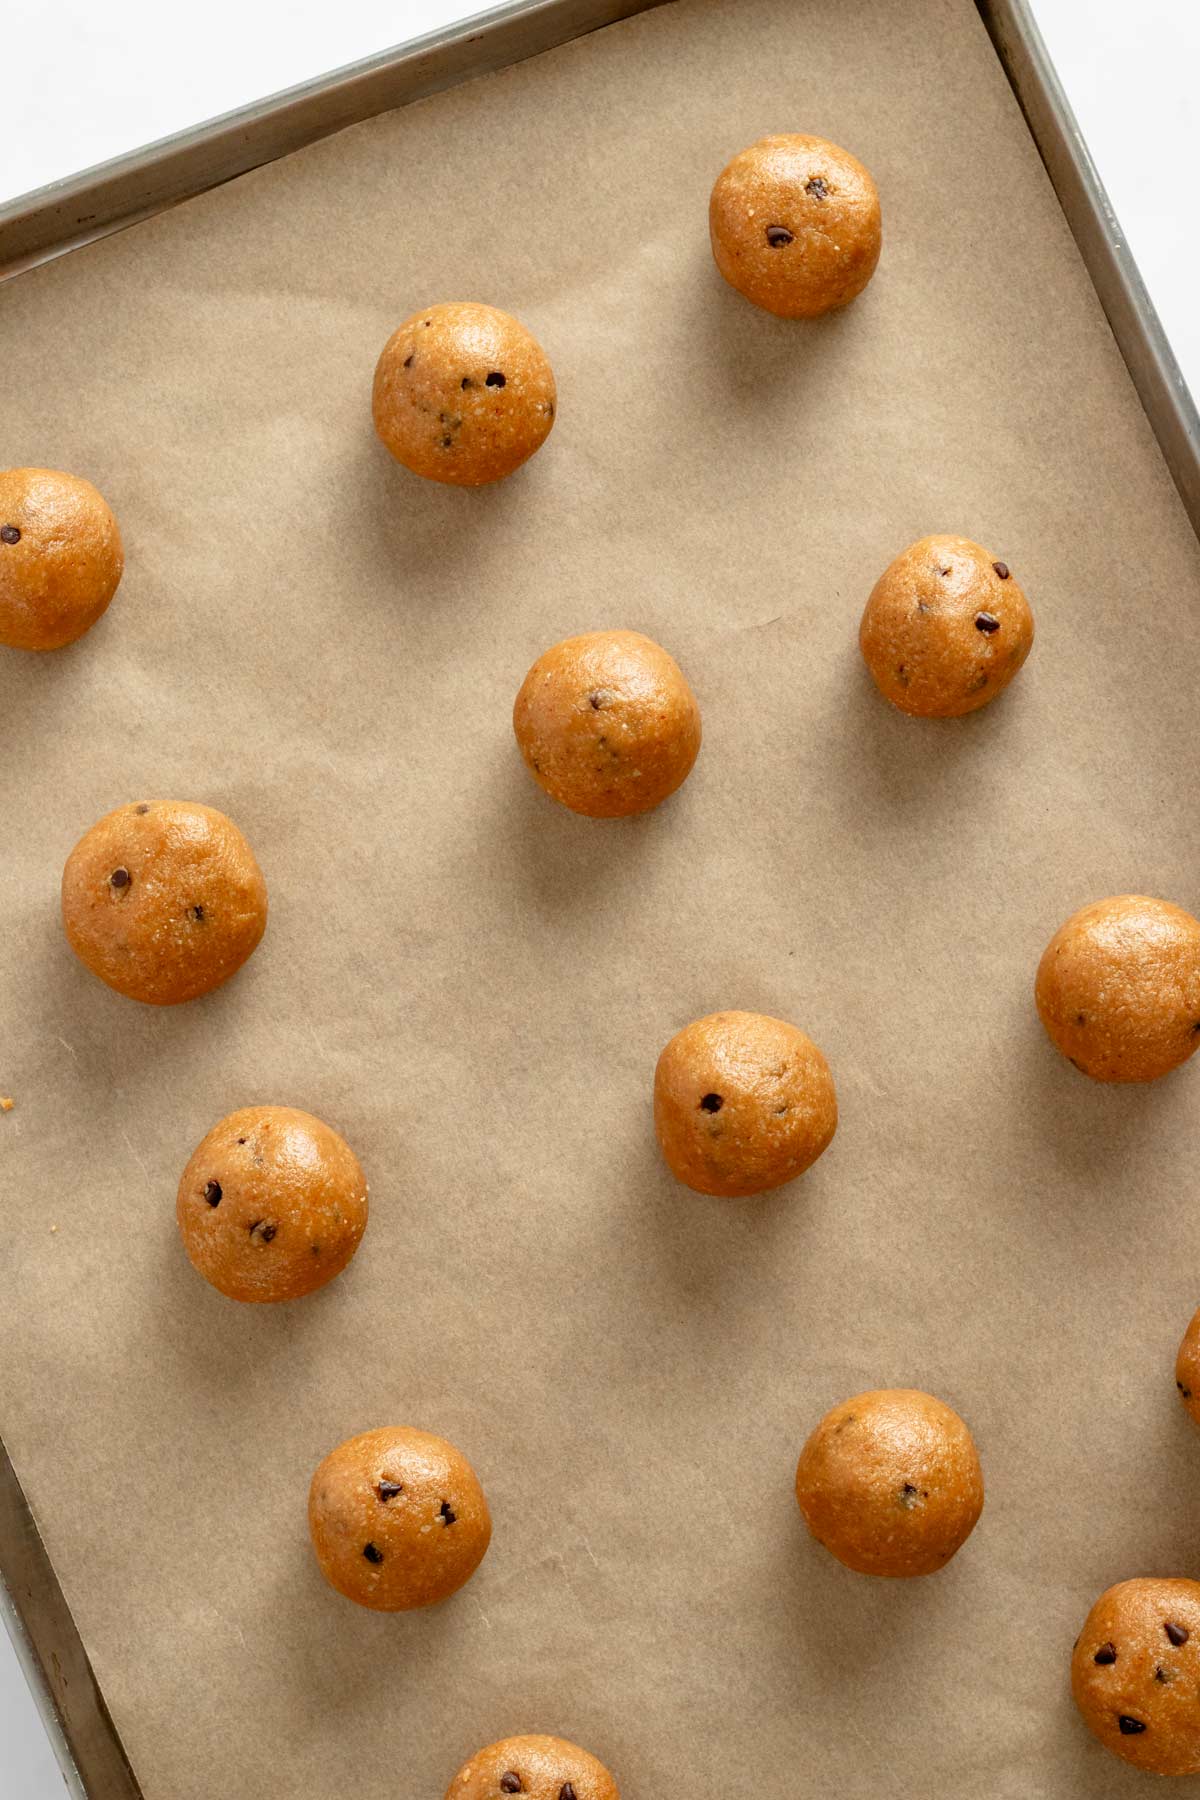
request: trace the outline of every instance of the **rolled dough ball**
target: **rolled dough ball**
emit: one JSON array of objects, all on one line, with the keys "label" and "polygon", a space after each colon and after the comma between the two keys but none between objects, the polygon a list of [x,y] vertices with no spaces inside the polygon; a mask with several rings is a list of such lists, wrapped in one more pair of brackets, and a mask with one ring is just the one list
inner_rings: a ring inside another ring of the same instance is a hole
[{"label": "rolled dough ball", "polygon": [[801,1174],[824,1152],[838,1125],[834,1083],[823,1053],[802,1031],[784,1021],[753,1013],[732,1011],[713,1014],[692,1022],[669,1041],[658,1059],[654,1085],[654,1124],[663,1155],[676,1179],[698,1192],[725,1197],[748,1197],[779,1187]]},{"label": "rolled dough ball", "polygon": [[1177,1355],[1175,1373],[1177,1390],[1193,1421],[1200,1425],[1200,1309],[1193,1316],[1181,1341]]},{"label": "rolled dough ball", "polygon": [[702,740],[698,705],[681,670],[664,648],[635,631],[592,632],[561,641],[539,657],[527,674],[514,704],[513,728],[524,760],[544,792],[573,811],[592,817],[618,817],[645,812],[657,806],[683,783],[695,762]]},{"label": "rolled dough ball", "polygon": [[1148,1082],[1165,1074],[1187,1060],[1200,1044],[1200,921],[1167,901],[1140,895],[1120,895],[1086,905],[1062,925],[1046,947],[1036,975],[1035,995],[1038,1012],[1051,1041],[1080,1071],[1101,1082]]},{"label": "rolled dough ball", "polygon": [[916,1577],[942,1569],[970,1535],[984,1506],[983,1478],[974,1441],[964,1421],[944,1402],[919,1390],[869,1390],[830,1410],[809,1438],[800,1456],[796,1477],[797,1499],[810,1533],[843,1564],[856,1572],[889,1577]]},{"label": "rolled dough ball", "polygon": [[597,1759],[578,1746],[563,1739],[542,1735],[508,1737],[479,1751],[458,1771],[447,1789],[445,1800],[496,1800],[505,1795],[525,1795],[528,1800],[621,1800],[615,1780]]},{"label": "rolled dough ball", "polygon": [[759,307],[784,318],[815,317],[850,302],[867,284],[876,268],[881,248],[880,198],[871,175],[849,152],[821,138],[799,134],[768,136],[738,154],[719,175],[711,193],[709,213],[710,237],[716,266],[727,282]]},{"label": "rolled dough ball", "polygon": [[476,1473],[460,1451],[440,1437],[414,1428],[388,1427],[369,1431],[343,1442],[322,1461],[312,1479],[309,1501],[309,1529],[322,1574],[341,1594],[374,1611],[403,1611],[434,1604],[451,1596],[474,1574],[488,1549],[492,1520]]},{"label": "rolled dough ball", "polygon": [[65,865],[62,881],[62,915],[67,938],[76,955],[100,979],[123,995],[154,1005],[177,1004],[203,995],[229,979],[251,955],[264,933],[267,917],[267,889],[250,847],[236,826],[220,811],[192,802],[158,801],[125,805],[101,818],[76,845]]},{"label": "rolled dough ball", "polygon": [[81,637],[105,612],[121,580],[124,564],[122,541],[115,518],[97,489],[81,477],[48,468],[17,468],[0,471],[0,643],[25,650],[44,651],[62,647]]},{"label": "rolled dough ball", "polygon": [[1200,1583],[1189,1579],[1150,1577],[1121,1581],[1101,1595],[1089,1613],[1071,1656],[1071,1682],[1073,1697],[1089,1730],[1113,1754],[1145,1771],[1163,1775],[1200,1774]]},{"label": "rolled dough ball", "polygon": [[1034,642],[1034,621],[1025,595],[1006,565],[973,541],[949,534],[921,538],[898,556],[878,580],[867,603],[860,626],[860,648],[878,690],[899,709],[914,716],[951,718],[981,708],[1001,693],[1021,668]]},{"label": "rolled dough ball", "polygon": [[373,414],[377,434],[393,456],[414,473],[442,483],[474,487],[509,476],[541,446],[553,426],[557,393],[550,364],[539,344],[515,318],[495,308],[477,303],[444,303],[414,314],[397,329],[381,352],[374,379]]},{"label": "rolled dough ball", "polygon": [[286,1301],[315,1291],[337,1275],[353,1257],[368,1222],[368,1188],[363,1172],[348,1144],[326,1124],[306,1112],[287,1107],[256,1106],[234,1111],[213,1127],[194,1152],[183,1173],[177,1194],[177,1221],[189,1259],[210,1284],[232,1299],[250,1302]]}]

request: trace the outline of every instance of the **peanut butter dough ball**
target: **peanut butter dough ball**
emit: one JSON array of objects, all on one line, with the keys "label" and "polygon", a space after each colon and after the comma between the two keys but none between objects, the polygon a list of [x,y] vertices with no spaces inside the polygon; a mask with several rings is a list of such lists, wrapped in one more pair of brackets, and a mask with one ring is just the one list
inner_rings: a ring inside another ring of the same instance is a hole
[{"label": "peanut butter dough ball", "polygon": [[571,1742],[550,1736],[531,1735],[506,1738],[479,1751],[458,1771],[447,1790],[445,1800],[498,1800],[499,1796],[526,1795],[528,1800],[621,1800],[614,1778],[592,1755]]},{"label": "peanut butter dough ball", "polygon": [[921,539],[899,555],[882,575],[870,595],[860,626],[860,648],[878,690],[901,711],[920,717],[956,717],[982,707],[1001,693],[1021,668],[1033,644],[1034,622],[1026,597],[1006,564],[969,539],[939,534]]},{"label": "peanut butter dough ball", "polygon": [[190,1261],[211,1285],[232,1299],[250,1302],[283,1302],[311,1293],[336,1276],[352,1258],[368,1222],[368,1188],[363,1172],[348,1144],[324,1122],[296,1108],[257,1105],[233,1112],[213,1127],[194,1152],[183,1173],[177,1194],[177,1222]]},{"label": "peanut butter dough ball", "polygon": [[619,817],[650,811],[675,791],[689,774],[701,746],[701,725],[698,705],[679,667],[664,649],[640,633],[619,630],[589,633],[559,642],[537,659],[525,678],[514,705],[513,728],[524,760],[544,792],[573,811],[591,817]]},{"label": "peanut butter dough ball", "polygon": [[120,582],[124,565],[123,547],[116,520],[100,493],[85,478],[41,467],[0,470],[0,643],[25,650],[44,651],[62,647],[81,637],[105,612]]},{"label": "peanut butter dough ball", "polygon": [[944,1568],[973,1530],[984,1504],[983,1478],[973,1438],[961,1418],[939,1399],[918,1390],[875,1390],[855,1396],[828,1413],[805,1444],[796,1473],[796,1497],[810,1533],[843,1564],[856,1572],[889,1577],[916,1577]]},{"label": "peanut butter dough ball", "polygon": [[469,1462],[453,1445],[430,1433],[404,1426],[372,1430],[343,1442],[326,1457],[313,1475],[309,1500],[309,1526],[316,1555],[325,1578],[344,1596],[374,1611],[403,1611],[434,1604],[452,1595],[471,1577],[487,1552],[492,1524],[482,1488]]},{"label": "peanut butter dough ball", "polygon": [[1141,895],[1121,895],[1087,905],[1060,926],[1045,950],[1036,975],[1035,998],[1041,1020],[1054,1045],[1082,1072],[1101,1082],[1149,1082],[1187,1061],[1200,1043],[1200,921],[1169,902]]},{"label": "peanut butter dough ball", "polygon": [[784,1021],[753,1013],[733,1011],[709,1015],[688,1025],[668,1043],[658,1059],[654,1085],[654,1123],[663,1156],[675,1177],[694,1191],[724,1197],[746,1197],[774,1189],[796,1178],[824,1152],[838,1126],[834,1083],[824,1055],[804,1033]]},{"label": "peanut butter dough ball", "polygon": [[78,958],[107,985],[126,996],[154,1005],[172,1005],[196,998],[219,986],[240,968],[261,940],[267,921],[267,888],[249,845],[232,821],[217,810],[192,802],[158,801],[128,804],[104,816],[84,836],[69,855],[62,878],[62,917],[68,941]]},{"label": "peanut butter dough ball", "polygon": [[776,315],[791,318],[818,316],[848,303],[865,288],[877,265],[881,244],[880,198],[871,175],[849,152],[821,138],[797,133],[768,136],[737,155],[720,174],[711,193],[709,216],[711,245],[717,267],[727,282],[755,304]]},{"label": "peanut butter dough ball", "polygon": [[517,320],[496,308],[476,303],[444,303],[414,314],[397,329],[381,352],[374,379],[373,414],[377,434],[393,456],[414,473],[442,483],[474,487],[509,476],[541,446],[553,426],[557,393],[550,364],[539,344]]},{"label": "peanut butter dough ball", "polygon": [[1200,1310],[1191,1319],[1178,1350],[1175,1371],[1177,1389],[1188,1412],[1195,1423],[1200,1424]]},{"label": "peanut butter dough ball", "polygon": [[1073,1696],[1088,1729],[1113,1754],[1145,1771],[1161,1775],[1200,1774],[1200,1582],[1176,1578],[1135,1578],[1118,1583],[1101,1595],[1089,1613],[1072,1653],[1071,1680]]}]

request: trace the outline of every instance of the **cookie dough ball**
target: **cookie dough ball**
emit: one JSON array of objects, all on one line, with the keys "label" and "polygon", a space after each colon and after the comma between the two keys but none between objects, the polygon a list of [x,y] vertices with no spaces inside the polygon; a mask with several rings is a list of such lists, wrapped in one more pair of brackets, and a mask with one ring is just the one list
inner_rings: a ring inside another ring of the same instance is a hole
[{"label": "cookie dough ball", "polygon": [[37,468],[0,470],[0,644],[40,652],[60,648],[80,638],[102,616],[118,587],[124,568],[123,548],[116,520],[100,493],[86,479],[59,471]]},{"label": "cookie dough ball", "polygon": [[250,1302],[282,1302],[314,1292],[342,1271],[356,1251],[368,1221],[368,1188],[362,1169],[347,1143],[330,1127],[308,1113],[288,1107],[258,1106],[238,1110],[220,1121],[200,1143],[183,1172],[177,1195],[177,1222],[190,1261],[211,1285],[232,1299]]},{"label": "cookie dough ball", "polygon": [[231,820],[215,809],[192,802],[159,801],[128,804],[106,815],[89,830],[68,857],[62,880],[62,915],[67,938],[76,955],[100,979],[121,994],[154,1005],[173,1005],[201,996],[228,980],[250,956],[264,934],[268,892],[249,844]]},{"label": "cookie dough ball", "polygon": [[445,1800],[495,1800],[504,1795],[526,1795],[528,1800],[620,1800],[618,1788],[611,1774],[590,1753],[563,1739],[539,1734],[506,1738],[479,1751],[457,1773],[446,1792]]},{"label": "cookie dough ball", "polygon": [[1200,921],[1168,902],[1140,895],[1121,895],[1087,905],[1064,923],[1049,942],[1039,966],[1035,986],[1036,1007],[1052,1043],[1082,1072],[1101,1082],[1149,1082],[1187,1061],[1200,1043]]},{"label": "cookie dough ball", "polygon": [[593,632],[561,641],[539,657],[526,676],[514,705],[513,726],[522,756],[543,791],[573,811],[591,817],[622,817],[652,810],[684,783],[702,744],[700,713],[689,685],[673,658],[655,642],[634,631]]},{"label": "cookie dough ball", "polygon": [[541,446],[553,426],[557,391],[548,359],[538,343],[516,319],[497,309],[477,303],[445,303],[411,315],[389,339],[378,361],[374,380],[373,415],[377,434],[393,456],[414,473],[442,483],[472,487],[497,481],[513,473]]},{"label": "cookie dough ball", "polygon": [[1182,1400],[1193,1421],[1200,1425],[1200,1311],[1197,1311],[1190,1322],[1179,1347],[1175,1368],[1176,1386]]},{"label": "cookie dough ball", "polygon": [[865,288],[877,265],[881,244],[880,198],[871,175],[849,152],[821,138],[799,134],[782,134],[762,139],[735,157],[718,177],[711,194],[709,212],[710,238],[716,266],[727,282],[755,304],[776,315],[791,318],[818,316],[848,303]]},{"label": "cookie dough ball", "polygon": [[324,1459],[313,1476],[309,1499],[309,1527],[318,1562],[327,1581],[347,1598],[376,1611],[403,1611],[434,1604],[452,1595],[473,1575],[488,1549],[492,1524],[483,1491],[471,1465],[455,1447],[438,1436],[413,1428],[389,1427],[369,1431],[343,1442]]},{"label": "cookie dough ball", "polygon": [[860,626],[860,648],[877,689],[900,710],[919,717],[954,717],[976,710],[998,696],[1020,670],[1034,642],[1034,621],[1026,597],[1006,564],[969,539],[939,534],[921,539],[899,555],[878,580],[867,603]]},{"label": "cookie dough ball", "polygon": [[1099,1597],[1088,1616],[1072,1653],[1071,1690],[1086,1725],[1096,1738],[1117,1756],[1147,1772],[1176,1776],[1200,1773],[1200,1582],[1175,1578],[1135,1578],[1116,1584]]},{"label": "cookie dough ball", "polygon": [[774,1189],[796,1178],[825,1151],[837,1127],[837,1105],[833,1079],[823,1053],[804,1033],[786,1022],[759,1014],[733,1011],[713,1014],[689,1024],[669,1042],[659,1057],[654,1081],[654,1123],[662,1153],[676,1179],[698,1192],[724,1197],[746,1197]]},{"label": "cookie dough ball", "polygon": [[930,1574],[944,1567],[969,1536],[980,1515],[984,1499],[983,1478],[974,1441],[962,1419],[942,1401],[919,1390],[877,1390],[855,1396],[827,1414],[805,1444],[796,1473],[796,1496],[810,1533],[843,1564],[856,1572],[889,1577],[912,1577]]}]

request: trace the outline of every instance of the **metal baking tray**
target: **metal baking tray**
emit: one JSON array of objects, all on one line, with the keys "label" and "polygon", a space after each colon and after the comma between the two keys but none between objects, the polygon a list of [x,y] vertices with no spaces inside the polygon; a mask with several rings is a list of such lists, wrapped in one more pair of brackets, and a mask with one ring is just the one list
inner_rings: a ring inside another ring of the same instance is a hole
[{"label": "metal baking tray", "polygon": [[[662,0],[515,0],[0,206],[0,281],[17,278],[23,270],[137,221],[350,125],[487,72],[494,71],[659,4]],[[1200,536],[1200,420],[1025,0],[974,0],[1028,124],[1189,517]],[[80,1800],[141,1800],[140,1791],[11,1462],[0,1441],[0,1607],[58,1754],[68,1791]],[[0,1790],[4,1789],[3,1750],[0,1746]]]}]

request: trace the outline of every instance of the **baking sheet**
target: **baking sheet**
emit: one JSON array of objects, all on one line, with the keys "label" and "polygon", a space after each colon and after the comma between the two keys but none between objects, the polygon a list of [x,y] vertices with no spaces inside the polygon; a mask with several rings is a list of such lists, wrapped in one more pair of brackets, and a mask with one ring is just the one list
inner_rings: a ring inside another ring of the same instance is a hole
[{"label": "baking sheet", "polygon": [[[539,1727],[578,1737],[614,1767],[630,1800],[695,1792],[771,1799],[953,1785],[961,1796],[1121,1796],[1139,1781],[1085,1737],[1065,1691],[1068,1647],[1096,1591],[1131,1572],[1192,1573],[1199,1449],[1174,1401],[1171,1356],[1196,1295],[1195,1072],[1125,1093],[1085,1085],[1043,1042],[1029,992],[1044,939],[1083,900],[1134,887],[1200,906],[1192,806],[1199,552],[987,38],[969,6],[854,0],[831,19],[805,0],[687,1],[365,126],[9,285],[2,297],[4,459],[73,466],[99,483],[122,520],[129,572],[106,621],[70,652],[0,661],[9,853],[0,867],[5,1015],[0,1423],[148,1800],[391,1791],[437,1799],[461,1758],[494,1735]],[[74,965],[56,925],[61,860],[99,812],[144,792],[222,805],[247,830],[272,887],[265,945],[227,990],[173,1013],[123,1003]],[[193,1144],[224,1111],[261,1098],[310,1107],[346,1133],[372,1179],[373,1221],[352,1270],[312,1302],[269,1312],[231,1307],[194,1278],[174,1237],[173,1187]],[[827,1405],[861,1387],[915,1383],[945,1396],[975,1428],[989,1486],[982,1524],[949,1570],[921,1584],[871,1584],[808,1543],[790,1493],[798,1446]],[[706,747],[685,789],[651,818],[603,826],[558,812],[529,782],[509,737],[510,700],[530,660],[556,636],[609,623],[646,629],[677,654],[704,708]],[[656,1158],[648,1097],[658,1048],[690,1016],[738,1004],[795,1018],[830,1054],[843,1113],[834,1147],[798,1186],[757,1202],[712,1202],[675,1187]],[[377,348],[406,311],[454,293],[516,310],[553,358],[563,405],[547,449],[502,488],[461,495],[410,480],[372,440],[367,396]],[[497,1536],[477,1580],[436,1613],[366,1616],[323,1587],[308,1552],[303,1506],[311,1466],[341,1436],[393,1418],[440,1429],[470,1453],[489,1491]],[[731,152],[766,131],[800,126],[844,141],[874,169],[885,200],[885,254],[875,283],[847,314],[805,328],[754,313],[711,270],[703,219],[709,183]],[[1015,689],[973,720],[917,724],[887,710],[857,664],[856,619],[875,575],[907,540],[935,528],[968,531],[1012,563],[1038,611],[1039,644]]]}]

